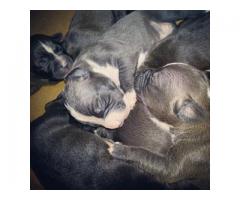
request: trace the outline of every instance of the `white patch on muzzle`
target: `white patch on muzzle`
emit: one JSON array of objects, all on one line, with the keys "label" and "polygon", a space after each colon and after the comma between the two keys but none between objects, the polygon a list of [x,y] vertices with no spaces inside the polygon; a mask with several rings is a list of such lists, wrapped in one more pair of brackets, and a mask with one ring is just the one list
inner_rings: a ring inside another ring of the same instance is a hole
[{"label": "white patch on muzzle", "polygon": [[66,61],[63,57],[56,54],[52,48],[52,47],[49,46],[41,42],[40,43],[45,50],[49,53],[53,55],[56,60],[60,63],[63,68],[67,66],[67,62]]},{"label": "white patch on muzzle", "polygon": [[124,110],[110,111],[110,113],[105,117],[107,118],[99,118],[94,116],[90,116],[84,115],[78,112],[68,104],[65,104],[65,106],[69,111],[72,116],[77,120],[81,122],[88,122],[94,124],[100,125],[106,128],[113,129],[118,128],[122,125],[124,121],[128,116],[130,112],[133,108],[136,102],[136,94],[134,90],[125,93],[123,99],[124,102],[126,106]]}]

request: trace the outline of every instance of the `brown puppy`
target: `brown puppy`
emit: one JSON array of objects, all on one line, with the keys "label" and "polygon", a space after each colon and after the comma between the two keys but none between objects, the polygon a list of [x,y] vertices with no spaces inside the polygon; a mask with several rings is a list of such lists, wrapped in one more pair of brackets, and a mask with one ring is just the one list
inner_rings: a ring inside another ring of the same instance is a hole
[{"label": "brown puppy", "polygon": [[210,157],[209,148],[210,144],[209,129],[209,82],[204,73],[189,65],[181,63],[173,63],[165,66],[150,75],[148,83],[141,89],[140,97],[142,102],[139,102],[124,124],[122,128],[118,130],[118,140],[127,145],[117,144],[110,144],[109,153],[116,158],[132,161],[140,167],[157,178],[159,182],[167,183],[171,183],[182,180],[193,179],[201,183],[200,188],[209,189]]}]

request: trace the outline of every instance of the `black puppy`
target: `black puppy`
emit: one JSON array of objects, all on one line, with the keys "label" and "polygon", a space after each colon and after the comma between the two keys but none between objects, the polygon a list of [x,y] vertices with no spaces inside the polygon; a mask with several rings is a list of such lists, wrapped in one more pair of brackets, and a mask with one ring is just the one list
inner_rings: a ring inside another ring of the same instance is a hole
[{"label": "black puppy", "polygon": [[35,172],[40,181],[46,189],[165,189],[169,187],[153,181],[151,176],[148,175],[127,162],[112,158],[107,151],[108,146],[106,144],[99,136],[93,134],[94,129],[75,121],[69,114],[63,104],[63,100],[60,95],[57,99],[47,105],[45,114],[33,122],[31,124],[31,166]]},{"label": "black puppy", "polygon": [[64,36],[63,46],[66,51],[69,55],[71,55],[74,60],[78,56],[80,52],[86,48],[86,47],[95,43],[102,35],[105,31],[120,19],[130,13],[132,11],[116,10],[111,11],[109,10],[79,10],[81,11],[76,11],[69,28],[69,30],[65,37]]},{"label": "black puppy", "polygon": [[66,53],[63,48],[61,44],[62,34],[56,34],[52,36],[49,36],[37,34],[30,37],[30,43],[31,41],[30,48],[30,54],[31,86],[31,94],[41,87],[41,85],[48,83],[50,81],[55,82],[53,81],[62,80],[67,73],[68,73],[72,66],[72,58],[68,55]]},{"label": "black puppy", "polygon": [[202,189],[209,189],[209,177],[210,165],[209,144],[210,140],[209,133],[209,83],[208,79],[203,72],[187,64],[178,64],[172,63],[151,74],[148,84],[140,90],[140,97],[142,102],[138,103],[129,117],[125,122],[122,128],[117,130],[117,140],[127,145],[116,144],[107,142],[110,146],[109,151],[114,157],[135,162],[143,169],[147,172],[152,174],[157,180],[163,183],[170,183],[187,179],[192,179],[195,185]]}]

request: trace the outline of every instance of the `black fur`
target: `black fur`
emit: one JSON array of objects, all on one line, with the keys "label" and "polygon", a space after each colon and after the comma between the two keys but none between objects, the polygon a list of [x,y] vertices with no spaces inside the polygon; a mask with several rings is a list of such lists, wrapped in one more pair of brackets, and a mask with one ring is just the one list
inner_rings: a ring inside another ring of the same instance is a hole
[{"label": "black fur", "polygon": [[[72,58],[66,53],[61,44],[61,40],[62,36],[61,34],[57,34],[52,36],[49,36],[38,34],[31,36],[30,56],[31,84],[31,95],[43,85],[49,83],[55,83],[60,80],[63,80],[64,76],[69,72],[72,66]],[[57,58],[53,54],[48,52],[44,49],[43,44],[50,48],[59,59],[55,59]]]},{"label": "black fur", "polygon": [[44,115],[31,123],[31,166],[41,183],[45,189],[146,189],[198,189],[192,181],[186,180],[170,184],[162,184],[158,182],[154,178],[143,171],[130,162],[123,161],[113,158],[107,151],[108,147],[102,138],[93,133],[96,129],[92,127],[80,124],[73,119],[68,113],[63,104],[62,96],[60,95],[57,99],[46,105],[46,111]]},{"label": "black fur", "polygon": [[152,178],[128,163],[120,160],[114,159],[109,154],[107,150],[108,147],[102,139],[98,136],[93,134],[94,128],[76,122],[68,113],[63,104],[62,98],[60,95],[58,98],[46,106],[46,113],[41,117],[31,123],[31,166],[35,172],[40,181],[46,189],[166,189],[167,187],[152,180]]}]

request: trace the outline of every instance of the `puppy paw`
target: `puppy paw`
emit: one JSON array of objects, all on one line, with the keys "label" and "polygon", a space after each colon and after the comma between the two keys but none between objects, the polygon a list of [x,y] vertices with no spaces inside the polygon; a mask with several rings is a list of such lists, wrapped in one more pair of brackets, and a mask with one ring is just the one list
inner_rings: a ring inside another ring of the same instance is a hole
[{"label": "puppy paw", "polygon": [[128,158],[127,154],[128,155],[129,148],[127,147],[129,146],[123,145],[120,143],[110,143],[112,144],[107,144],[109,145],[108,152],[115,158],[119,159],[123,159],[127,160]]}]

